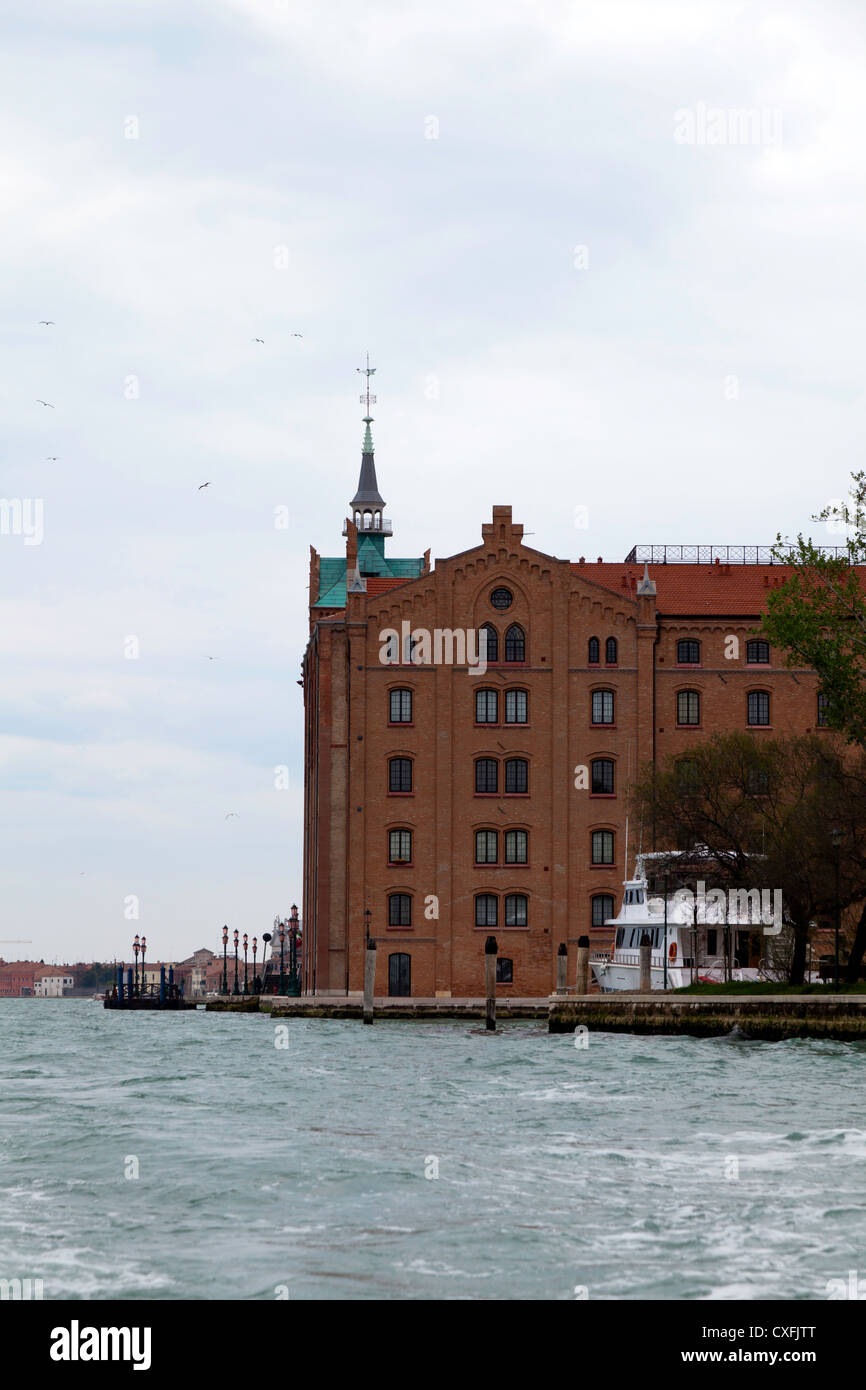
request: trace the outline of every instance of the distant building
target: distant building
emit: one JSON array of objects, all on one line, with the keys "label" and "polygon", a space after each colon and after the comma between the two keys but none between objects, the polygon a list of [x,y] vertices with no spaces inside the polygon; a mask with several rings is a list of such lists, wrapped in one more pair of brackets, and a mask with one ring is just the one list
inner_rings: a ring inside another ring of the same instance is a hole
[{"label": "distant building", "polygon": [[62,997],[75,986],[75,977],[68,966],[37,966],[34,972],[34,997]]},{"label": "distant building", "polygon": [[216,959],[214,952],[206,948],[199,948],[183,961],[179,962],[176,968],[176,974],[180,971],[185,981],[186,987],[185,992],[188,998],[204,998],[208,990],[207,978],[209,970]]},{"label": "distant building", "polygon": [[0,961],[0,997],[31,997],[34,992],[34,972],[38,967],[31,962],[23,961],[10,962]]}]

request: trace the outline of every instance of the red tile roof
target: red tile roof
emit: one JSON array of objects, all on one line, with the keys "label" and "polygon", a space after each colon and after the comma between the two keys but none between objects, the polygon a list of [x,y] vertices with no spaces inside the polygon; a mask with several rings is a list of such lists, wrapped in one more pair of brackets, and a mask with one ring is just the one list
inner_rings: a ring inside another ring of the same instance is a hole
[{"label": "red tile roof", "polygon": [[[648,573],[657,586],[656,609],[663,614],[736,616],[741,615],[756,615],[764,609],[767,595],[773,588],[781,586],[791,572],[790,567],[777,565],[709,564],[650,564]],[[620,594],[634,597],[636,587],[643,575],[644,565],[619,562],[571,563],[572,570],[593,582]],[[861,579],[866,590],[866,569]]]},{"label": "red tile roof", "polygon": [[369,596],[375,596],[389,591],[412,580],[405,577],[393,577],[371,576],[366,578],[366,591]]}]

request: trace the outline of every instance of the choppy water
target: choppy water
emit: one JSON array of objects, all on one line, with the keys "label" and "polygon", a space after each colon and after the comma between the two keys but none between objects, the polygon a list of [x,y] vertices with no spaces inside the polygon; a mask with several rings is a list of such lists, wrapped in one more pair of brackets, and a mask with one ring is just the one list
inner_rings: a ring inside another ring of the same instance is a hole
[{"label": "choppy water", "polygon": [[290,1298],[574,1298],[582,1286],[590,1299],[827,1298],[827,1280],[866,1275],[866,1050],[859,1044],[801,1041],[776,1044],[600,1034],[578,1051],[571,1036],[549,1036],[536,1024],[511,1024],[492,1037],[461,1023],[290,1021],[287,1050],[275,1047],[275,1025],[267,1016],[118,1014],[90,1001],[0,1001],[0,1278],[43,1278],[46,1298],[273,1299],[284,1285]]}]

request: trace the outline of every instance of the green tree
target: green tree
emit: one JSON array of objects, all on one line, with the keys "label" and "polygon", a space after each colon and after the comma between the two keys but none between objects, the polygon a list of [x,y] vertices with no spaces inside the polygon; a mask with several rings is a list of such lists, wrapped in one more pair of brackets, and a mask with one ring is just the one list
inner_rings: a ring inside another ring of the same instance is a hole
[{"label": "green tree", "polygon": [[[806,966],[810,924],[813,920],[834,921],[837,893],[842,910],[866,899],[866,756],[853,757],[842,739],[813,736],[765,741],[745,732],[715,736],[658,766],[646,765],[630,794],[633,814],[649,829],[655,849],[683,852],[701,846],[714,867],[706,882],[728,888],[780,889],[793,936],[789,982],[802,983]],[[854,942],[866,942],[866,908]]]},{"label": "green tree", "polygon": [[849,502],[829,506],[812,519],[849,533],[841,555],[830,554],[799,533],[795,544],[785,543],[779,535],[773,556],[793,569],[783,586],[769,592],[762,630],[772,644],[785,652],[788,665],[809,666],[819,675],[821,692],[827,697],[826,717],[828,726],[842,733],[848,741],[866,750],[866,595],[856,566],[866,564],[866,472],[853,473]]}]

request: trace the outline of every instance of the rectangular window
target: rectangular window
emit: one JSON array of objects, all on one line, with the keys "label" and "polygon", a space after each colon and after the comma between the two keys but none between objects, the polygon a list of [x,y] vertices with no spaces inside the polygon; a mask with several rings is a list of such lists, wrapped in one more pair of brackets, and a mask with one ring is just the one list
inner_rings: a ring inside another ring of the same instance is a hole
[{"label": "rectangular window", "polygon": [[677,697],[677,725],[700,725],[700,696],[698,691],[679,691]]},{"label": "rectangular window", "polygon": [[398,689],[390,691],[389,722],[394,723],[412,723],[412,691],[407,689]]},{"label": "rectangular window", "polygon": [[770,725],[770,708],[769,693],[762,691],[753,691],[748,694],[747,713],[747,721],[750,726]]},{"label": "rectangular window", "polygon": [[591,785],[593,795],[612,795],[614,791],[614,765],[613,760],[605,759],[597,759],[592,762],[592,778]]},{"label": "rectangular window", "polygon": [[[615,916],[614,901],[613,895],[597,895],[592,898],[592,906],[591,925],[595,928],[600,928],[604,926],[606,921]],[[621,929],[617,932],[618,940],[616,944],[620,944]]]},{"label": "rectangular window", "polygon": [[411,863],[411,832],[407,830],[392,830],[389,834],[389,863]]},{"label": "rectangular window", "polygon": [[489,830],[481,830],[476,832],[475,843],[475,863],[480,864],[496,864],[498,857],[497,832]]},{"label": "rectangular window", "polygon": [[592,863],[606,865],[614,863],[613,851],[614,843],[614,834],[610,831],[593,831],[592,836]]},{"label": "rectangular window", "polygon": [[507,690],[505,698],[505,717],[506,723],[527,723],[527,692],[520,690]]},{"label": "rectangular window", "polygon": [[818,727],[828,727],[829,696],[823,693],[817,695],[817,723]]},{"label": "rectangular window", "polygon": [[475,787],[476,793],[496,793],[498,789],[498,761],[491,759],[479,759],[475,765]]},{"label": "rectangular window", "polygon": [[408,759],[396,758],[389,761],[389,792],[412,792],[412,761]]},{"label": "rectangular window", "polygon": [[708,956],[713,956],[717,955],[717,943],[718,931],[714,928],[707,928],[707,943],[706,948]]},{"label": "rectangular window", "polygon": [[500,984],[513,984],[513,963],[511,959],[507,958],[497,958],[496,965],[496,982]]},{"label": "rectangular window", "polygon": [[505,833],[505,863],[527,864],[528,854],[528,836],[526,831],[520,830],[510,830]]},{"label": "rectangular window", "polygon": [[681,665],[696,665],[700,664],[700,642],[692,640],[682,640],[677,643],[677,663]]},{"label": "rectangular window", "polygon": [[475,918],[476,926],[496,926],[498,914],[498,898],[494,895],[479,895],[475,901]]},{"label": "rectangular window", "polygon": [[392,894],[389,898],[389,926],[411,926],[411,897],[407,894]]},{"label": "rectangular window", "polygon": [[525,927],[527,923],[527,917],[528,901],[526,895],[520,894],[511,894],[506,896],[505,905],[505,926],[510,927]]},{"label": "rectangular window", "polygon": [[498,722],[498,699],[497,692],[493,690],[478,690],[476,694],[476,722],[480,724],[494,724]]},{"label": "rectangular window", "polygon": [[614,692],[606,690],[592,692],[592,724],[597,725],[603,724],[610,725],[614,724]]},{"label": "rectangular window", "polygon": [[505,790],[507,794],[526,794],[528,790],[528,763],[522,759],[511,759],[506,761],[506,767]]}]

